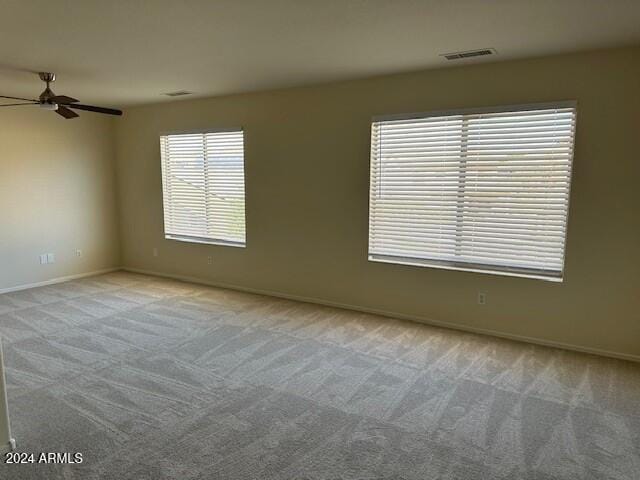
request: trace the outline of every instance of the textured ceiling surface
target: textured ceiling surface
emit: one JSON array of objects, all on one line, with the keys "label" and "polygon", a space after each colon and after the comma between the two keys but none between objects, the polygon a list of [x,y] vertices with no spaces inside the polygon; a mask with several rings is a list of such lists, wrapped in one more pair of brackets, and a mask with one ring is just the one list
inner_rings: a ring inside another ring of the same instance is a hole
[{"label": "textured ceiling surface", "polygon": [[58,76],[55,93],[71,95],[84,101],[122,106],[171,100],[162,93],[185,89],[199,97],[302,85],[453,65],[439,55],[453,51],[494,47],[500,56],[460,61],[473,62],[511,59],[640,43],[640,0],[180,0],[66,0],[53,2],[40,0],[0,0],[0,94],[35,97],[43,88],[34,71],[54,71]]}]

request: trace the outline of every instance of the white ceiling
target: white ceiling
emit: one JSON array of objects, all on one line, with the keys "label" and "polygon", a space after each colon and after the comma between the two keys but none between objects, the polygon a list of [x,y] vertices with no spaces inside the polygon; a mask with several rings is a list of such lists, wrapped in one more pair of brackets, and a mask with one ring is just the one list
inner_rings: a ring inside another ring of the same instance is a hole
[{"label": "white ceiling", "polygon": [[55,93],[70,95],[89,103],[122,106],[171,100],[162,93],[185,89],[204,96],[295,86],[395,72],[460,65],[443,59],[438,54],[493,46],[500,56],[458,62],[491,61],[640,43],[640,0],[56,0],[0,0],[0,94],[35,97],[43,87],[32,71],[52,71],[58,74]]}]

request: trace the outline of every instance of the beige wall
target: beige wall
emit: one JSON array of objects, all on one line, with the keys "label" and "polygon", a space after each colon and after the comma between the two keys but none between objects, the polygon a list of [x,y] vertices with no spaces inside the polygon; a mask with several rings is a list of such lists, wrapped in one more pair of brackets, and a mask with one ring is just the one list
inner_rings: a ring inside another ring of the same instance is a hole
[{"label": "beige wall", "polygon": [[[346,304],[479,329],[630,355],[640,355],[640,227],[638,139],[640,135],[640,47],[438,70],[321,86],[172,103],[128,109],[117,125],[117,148],[123,263],[129,267]],[[367,216],[370,119],[372,115],[524,103],[577,99],[578,125],[564,283],[367,262]],[[164,241],[158,134],[163,131],[232,126],[243,126],[246,140],[247,249]],[[487,292],[487,305],[478,306],[477,292]],[[215,257],[212,266],[206,263],[207,254]],[[151,255],[154,247],[159,248],[159,257]]]},{"label": "beige wall", "polygon": [[[89,113],[73,120],[66,120],[53,113],[29,106],[0,109],[0,290],[71,275],[94,271],[119,265],[119,241],[115,194],[114,141],[113,120]],[[38,256],[42,253],[55,253],[55,264],[40,265]],[[81,249],[84,255],[79,258],[75,256],[75,249]]]}]

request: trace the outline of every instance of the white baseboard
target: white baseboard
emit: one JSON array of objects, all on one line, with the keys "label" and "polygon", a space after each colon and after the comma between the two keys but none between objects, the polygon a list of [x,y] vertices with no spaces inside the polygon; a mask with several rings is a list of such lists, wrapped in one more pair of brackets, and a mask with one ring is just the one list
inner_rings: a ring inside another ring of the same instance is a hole
[{"label": "white baseboard", "polygon": [[269,296],[351,310],[421,323],[433,326],[490,336],[544,346],[574,351],[584,353],[636,362],[640,362],[640,355],[628,354],[544,339],[508,333],[499,331],[440,321],[425,318],[356,305],[341,303],[323,299],[288,294],[280,292],[258,289],[208,280],[196,277],[172,274],[124,266],[122,270],[137,273],[167,278],[216,287]]},{"label": "white baseboard", "polygon": [[0,453],[7,453],[11,451],[15,451],[16,445],[15,439],[11,438],[8,443],[4,444],[5,445],[0,445]]},{"label": "white baseboard", "polygon": [[109,268],[83,273],[60,277],[38,282],[26,284],[0,289],[0,294],[8,293],[27,289],[60,283],[76,279],[117,271],[123,269],[120,267],[113,267]]}]

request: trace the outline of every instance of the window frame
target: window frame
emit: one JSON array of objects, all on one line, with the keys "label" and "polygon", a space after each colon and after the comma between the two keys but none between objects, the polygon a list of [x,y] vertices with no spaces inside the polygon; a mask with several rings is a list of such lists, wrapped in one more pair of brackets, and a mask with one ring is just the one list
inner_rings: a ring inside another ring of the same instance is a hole
[{"label": "window frame", "polygon": [[[534,279],[560,283],[564,281],[568,240],[569,236],[569,224],[573,178],[573,172],[577,131],[577,124],[578,102],[574,100],[559,101],[455,109],[437,110],[422,112],[376,115],[372,117],[370,129],[369,181],[368,198],[368,222],[367,257],[369,262],[383,263],[449,270]],[[423,259],[388,255],[374,254],[370,253],[371,243],[372,215],[371,192],[374,187],[372,180],[373,158],[373,144],[371,138],[375,122],[420,119],[448,116],[516,112],[547,109],[562,109],[570,108],[574,110],[573,142],[568,170],[567,204],[565,218],[565,227],[562,257],[562,267],[558,275],[551,275],[549,270],[538,270],[531,268],[523,268],[506,265],[502,266],[467,262],[457,262],[453,260]]]},{"label": "window frame", "polygon": [[167,233],[166,228],[165,204],[164,200],[165,190],[165,180],[164,163],[162,157],[162,149],[160,152],[161,176],[161,184],[163,223],[163,235],[166,240],[176,241],[188,243],[203,244],[241,248],[246,248],[247,244],[248,232],[246,216],[246,166],[245,143],[245,129],[242,127],[218,127],[214,128],[204,128],[180,130],[163,131],[159,132],[158,137],[161,146],[162,137],[176,135],[193,135],[198,134],[242,132],[243,154],[242,162],[243,166],[244,224],[244,242],[236,242],[222,239],[196,236],[186,235],[179,235]]}]

